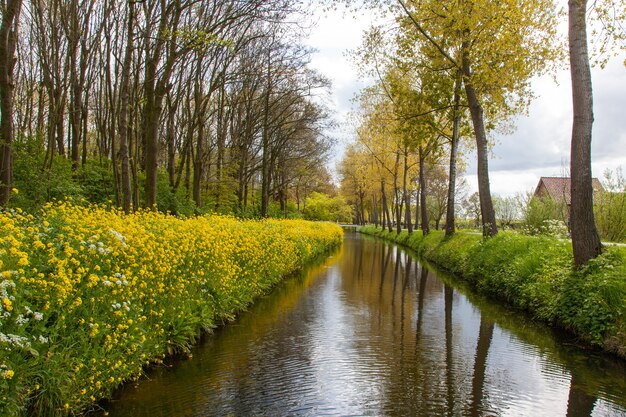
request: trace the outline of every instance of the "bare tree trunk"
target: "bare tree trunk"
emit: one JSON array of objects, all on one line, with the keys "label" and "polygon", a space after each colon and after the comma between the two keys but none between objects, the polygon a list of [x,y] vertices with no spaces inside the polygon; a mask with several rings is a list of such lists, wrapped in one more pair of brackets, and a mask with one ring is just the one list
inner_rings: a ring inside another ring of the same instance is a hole
[{"label": "bare tree trunk", "polygon": [[420,145],[419,150],[419,174],[420,194],[421,222],[421,229],[424,237],[430,233],[429,226],[429,218],[427,208],[426,199],[427,195],[426,184],[425,166],[424,162],[425,158],[422,148]]},{"label": "bare tree trunk", "polygon": [[19,16],[22,4],[22,0],[7,0],[4,6],[0,30],[0,205],[4,206],[8,201],[10,195],[12,183],[12,159],[13,125],[14,68],[16,63],[15,54],[17,39]]},{"label": "bare tree trunk", "polygon": [[194,165],[194,170],[192,192],[193,199],[198,209],[202,209],[201,188],[202,179],[204,172],[204,126],[203,115],[197,112],[198,122],[198,130],[196,144],[196,162]]},{"label": "bare tree trunk", "polygon": [[410,203],[410,196],[407,185],[408,181],[408,172],[409,168],[408,163],[408,148],[409,147],[405,146],[404,159],[403,184],[403,193],[405,201],[405,223],[408,230],[409,235],[413,233],[413,228],[411,216]]},{"label": "bare tree trunk", "polygon": [[262,169],[261,204],[261,217],[266,217],[268,213],[269,201],[270,173],[269,160],[270,160],[269,125],[269,106],[271,87],[271,80],[270,73],[271,69],[270,52],[268,48],[267,57],[267,82],[264,100],[264,109],[262,139]]},{"label": "bare tree trunk", "polygon": [[455,206],[456,184],[457,170],[456,166],[459,140],[459,128],[461,115],[460,110],[460,91],[462,79],[460,71],[458,71],[455,83],[454,97],[453,124],[453,131],[451,144],[449,172],[448,195],[446,213],[445,236],[450,236],[454,234],[455,230]]},{"label": "bare tree trunk", "polygon": [[131,176],[129,158],[128,133],[128,113],[129,101],[130,77],[133,49],[134,11],[134,1],[128,0],[128,15],[127,40],[125,53],[122,70],[120,86],[120,104],[118,124],[119,128],[119,153],[121,161],[121,178],[122,200],[123,209],[126,214],[130,213],[132,202]]},{"label": "bare tree trunk", "polygon": [[389,232],[392,232],[392,223],[390,215],[385,192],[384,183],[384,179],[381,179],[381,195],[383,210],[383,229],[385,225],[384,226],[385,218],[387,221],[387,225]]},{"label": "bare tree trunk", "polygon": [[596,228],[593,209],[593,195],[591,165],[591,148],[593,116],[593,94],[587,46],[586,21],[586,0],[569,0],[569,41],[570,63],[573,98],[573,123],[571,145],[571,215],[570,219],[574,261],[575,265],[579,267],[602,252],[602,245]]},{"label": "bare tree trunk", "polygon": [[227,123],[225,112],[225,92],[223,87],[219,92],[218,99],[216,138],[217,151],[216,160],[216,172],[215,174],[216,184],[214,188],[215,206],[216,211],[220,208],[222,192],[222,181],[224,166],[224,160],[225,156]]},{"label": "bare tree trunk", "polygon": [[169,185],[171,190],[174,191],[176,183],[176,142],[175,125],[174,127],[176,112],[175,108],[176,104],[172,103],[170,96],[168,94],[167,100],[169,113],[167,116],[166,137],[167,153],[167,163],[166,167],[168,174]]},{"label": "bare tree trunk", "polygon": [[365,191],[363,191],[360,187],[359,191],[361,214],[361,224],[359,225],[364,225],[366,224],[365,211],[365,203],[364,199],[365,195]]},{"label": "bare tree trunk", "polygon": [[375,193],[372,198],[372,209],[373,219],[375,226],[375,228],[378,228],[379,220],[378,208],[378,204]]},{"label": "bare tree trunk", "polygon": [[417,230],[419,227],[419,217],[421,205],[420,202],[420,198],[421,186],[419,186],[419,179],[418,181],[418,189],[416,192],[416,196],[415,215],[415,219],[414,228]]},{"label": "bare tree trunk", "polygon": [[480,202],[483,234],[484,237],[494,236],[498,233],[495,216],[491,195],[488,166],[488,144],[484,124],[484,113],[476,92],[471,82],[471,66],[469,52],[469,31],[466,30],[464,34],[462,60],[462,67],[465,89],[475,134],[477,150],[477,170],[479,197]]}]

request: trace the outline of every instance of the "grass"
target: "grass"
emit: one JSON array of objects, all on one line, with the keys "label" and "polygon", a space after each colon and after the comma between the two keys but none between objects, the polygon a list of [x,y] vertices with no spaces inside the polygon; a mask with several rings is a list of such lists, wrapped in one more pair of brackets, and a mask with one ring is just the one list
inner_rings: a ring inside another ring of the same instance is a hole
[{"label": "grass", "polygon": [[501,232],[497,236],[484,240],[480,235],[458,232],[448,239],[438,230],[424,237],[419,230],[410,235],[405,231],[399,234],[367,226],[359,229],[361,233],[378,236],[411,248],[426,259],[451,272],[470,283],[479,292],[504,301],[512,306],[528,311],[539,320],[566,328],[590,344],[626,358],[626,248],[614,246],[606,247],[604,253],[579,270],[573,269],[572,243],[547,236],[530,236],[512,232]]}]

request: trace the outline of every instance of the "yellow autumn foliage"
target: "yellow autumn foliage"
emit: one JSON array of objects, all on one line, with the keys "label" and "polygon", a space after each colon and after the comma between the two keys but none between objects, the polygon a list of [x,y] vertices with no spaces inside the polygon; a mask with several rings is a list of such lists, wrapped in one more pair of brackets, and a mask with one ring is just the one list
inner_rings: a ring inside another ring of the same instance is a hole
[{"label": "yellow autumn foliage", "polygon": [[130,215],[97,206],[80,206],[67,201],[48,205],[35,216],[17,211],[0,213],[0,407],[6,415],[49,414],[67,415],[82,409],[107,396],[123,381],[140,378],[145,365],[160,361],[168,354],[187,350],[199,334],[229,319],[286,275],[296,270],[309,260],[342,243],[341,228],[331,223],[315,223],[299,220],[238,220],[232,217],[208,216],[185,219],[150,211],[141,211]]}]

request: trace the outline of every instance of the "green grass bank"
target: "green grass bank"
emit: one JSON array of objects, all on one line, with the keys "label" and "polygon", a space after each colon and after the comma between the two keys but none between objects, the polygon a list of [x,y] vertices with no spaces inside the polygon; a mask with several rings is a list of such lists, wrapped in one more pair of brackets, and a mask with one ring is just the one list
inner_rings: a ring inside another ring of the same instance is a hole
[{"label": "green grass bank", "polygon": [[495,237],[484,240],[481,235],[459,232],[447,239],[442,231],[434,231],[424,237],[419,230],[410,235],[405,231],[399,234],[371,226],[359,228],[360,233],[377,236],[410,248],[429,261],[465,280],[479,292],[529,312],[537,319],[569,330],[587,343],[626,358],[626,248],[614,246],[606,247],[604,253],[580,270],[574,270],[571,243],[547,236],[530,236],[512,232],[501,232]]}]

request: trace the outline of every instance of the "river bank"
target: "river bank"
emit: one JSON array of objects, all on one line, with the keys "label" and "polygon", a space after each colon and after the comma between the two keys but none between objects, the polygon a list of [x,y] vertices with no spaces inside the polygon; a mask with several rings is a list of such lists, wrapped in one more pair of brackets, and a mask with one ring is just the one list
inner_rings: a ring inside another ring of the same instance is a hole
[{"label": "river bank", "polygon": [[300,268],[310,260],[340,245],[343,237],[341,229],[334,224],[287,220],[242,221],[229,217],[207,216],[184,219],[149,211],[141,211],[130,215],[96,206],[81,206],[65,202],[48,205],[36,215],[11,210],[0,214],[0,316],[0,407],[3,415],[68,415],[77,413],[109,395],[121,382],[138,379],[147,365],[160,362],[168,354],[187,351],[199,335],[228,320],[288,274]]},{"label": "river bank", "polygon": [[573,268],[571,243],[546,236],[530,236],[507,232],[501,232],[495,237],[485,240],[479,235],[459,232],[449,238],[445,238],[443,232],[435,231],[424,237],[419,230],[410,235],[405,231],[399,234],[369,225],[358,230],[362,233],[377,236],[411,248],[429,261],[467,281],[479,292],[504,301],[516,308],[528,311],[536,318],[551,324],[560,326],[572,332],[589,344],[626,358],[626,249],[621,247],[607,247],[602,255],[577,272]]}]

